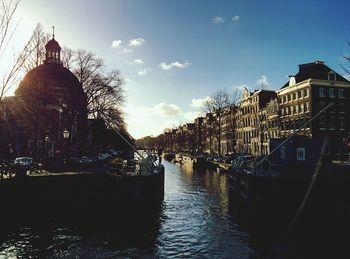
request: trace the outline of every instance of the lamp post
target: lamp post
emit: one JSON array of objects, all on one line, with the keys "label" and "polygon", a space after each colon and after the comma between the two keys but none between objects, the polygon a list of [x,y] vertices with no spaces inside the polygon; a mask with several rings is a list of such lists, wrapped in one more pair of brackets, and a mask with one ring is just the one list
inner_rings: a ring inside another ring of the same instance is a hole
[{"label": "lamp post", "polygon": [[65,141],[65,146],[64,144],[65,148],[64,161],[64,163],[66,163],[67,157],[67,152],[68,154],[67,149],[67,142],[70,134],[68,130],[66,128],[63,132],[63,137]]}]

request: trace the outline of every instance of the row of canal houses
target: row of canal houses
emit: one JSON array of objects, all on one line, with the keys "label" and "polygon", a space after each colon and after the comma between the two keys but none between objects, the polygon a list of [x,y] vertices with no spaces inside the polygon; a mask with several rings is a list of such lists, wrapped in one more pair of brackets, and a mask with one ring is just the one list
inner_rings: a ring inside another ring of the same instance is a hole
[{"label": "row of canal houses", "polygon": [[[339,157],[348,157],[350,134],[350,82],[320,61],[299,65],[299,73],[289,77],[289,81],[276,91],[270,90],[256,90],[252,92],[245,88],[240,99],[235,105],[227,107],[219,112],[208,113],[204,116],[196,118],[193,123],[188,123],[176,128],[164,130],[164,148],[167,150],[225,155],[226,154],[245,152],[255,155],[262,155],[270,153],[270,140],[285,138],[293,134],[302,135],[314,141],[320,141],[326,133],[330,140],[329,152]],[[333,105],[306,125],[305,124],[329,104]],[[219,116],[221,122],[218,126]]]}]

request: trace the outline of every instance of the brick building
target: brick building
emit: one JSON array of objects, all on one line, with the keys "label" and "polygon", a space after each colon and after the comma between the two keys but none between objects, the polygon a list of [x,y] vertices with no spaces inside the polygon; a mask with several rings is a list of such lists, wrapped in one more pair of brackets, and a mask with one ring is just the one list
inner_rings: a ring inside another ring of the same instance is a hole
[{"label": "brick building", "polygon": [[281,115],[280,119],[282,136],[288,136],[293,133],[298,129],[308,120],[315,116],[324,108],[328,105],[333,104],[330,108],[302,129],[298,134],[307,136],[315,141],[321,141],[325,135],[329,135],[330,143],[328,151],[331,154],[338,157],[344,157],[347,152],[345,143],[350,136],[350,115],[348,111],[350,110],[350,82],[320,61],[299,65],[299,72],[295,75],[290,77],[290,79],[278,92],[277,90],[280,103]]}]

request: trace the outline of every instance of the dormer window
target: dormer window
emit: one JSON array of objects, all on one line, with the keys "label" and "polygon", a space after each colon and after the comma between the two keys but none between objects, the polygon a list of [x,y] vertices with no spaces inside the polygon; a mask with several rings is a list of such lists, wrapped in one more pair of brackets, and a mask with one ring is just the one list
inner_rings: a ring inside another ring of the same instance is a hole
[{"label": "dormer window", "polygon": [[289,80],[289,86],[294,85],[296,84],[296,80],[295,77],[291,76]]},{"label": "dormer window", "polygon": [[331,81],[336,81],[336,73],[334,71],[330,71],[328,74],[328,80]]}]

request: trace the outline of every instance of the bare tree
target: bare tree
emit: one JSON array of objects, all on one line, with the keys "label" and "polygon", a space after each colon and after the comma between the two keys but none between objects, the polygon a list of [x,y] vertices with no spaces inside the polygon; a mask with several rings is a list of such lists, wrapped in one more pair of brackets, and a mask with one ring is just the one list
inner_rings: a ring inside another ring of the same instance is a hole
[{"label": "bare tree", "polygon": [[72,68],[74,61],[74,51],[72,49],[65,47],[63,47],[61,51],[61,61],[63,65],[63,66],[70,70]]},{"label": "bare tree", "polygon": [[[9,0],[1,0],[0,3],[0,61],[3,57],[11,41],[17,26],[16,22],[14,20],[14,14],[19,4],[20,0],[13,1]],[[11,83],[10,76],[15,74],[14,71],[7,71],[3,76],[1,84],[0,101],[7,90],[9,84]],[[0,64],[5,64],[1,61]],[[3,69],[6,71],[8,68]]]},{"label": "bare tree", "polygon": [[12,38],[15,31],[15,27],[18,25],[13,26],[14,20],[13,22],[13,18],[15,11],[16,11],[19,4],[20,0],[13,1],[9,0],[1,0],[0,3],[0,57],[2,57],[8,46]]},{"label": "bare tree", "polygon": [[229,124],[229,137],[231,141],[231,148],[233,152],[235,152],[236,140],[236,122],[237,102],[239,101],[241,94],[241,90],[238,88],[233,88],[232,92],[229,95],[229,105],[230,109]]},{"label": "bare tree", "polygon": [[222,113],[225,108],[229,106],[229,95],[227,91],[225,90],[219,90],[215,92],[214,92],[206,102],[204,107],[205,111],[210,113],[214,116],[212,116],[211,125],[213,128],[216,139],[218,143],[218,153],[220,156],[221,152],[221,146],[222,124]]},{"label": "bare tree", "polygon": [[25,71],[27,72],[43,63],[43,62],[45,58],[45,44],[49,41],[50,37],[49,33],[44,32],[43,27],[40,23],[38,23],[32,34],[30,43],[28,41],[28,46],[30,50],[32,50],[28,55],[25,61],[24,66]]},{"label": "bare tree", "polygon": [[[343,55],[343,59],[344,58],[346,63],[345,64],[341,64],[341,66],[346,74],[347,74],[348,78],[347,76],[348,79],[350,75],[350,55]],[[348,46],[350,47],[350,41],[347,41]]]},{"label": "bare tree", "polygon": [[72,64],[72,71],[78,78],[83,87],[88,99],[88,114],[90,118],[102,118],[110,125],[116,127],[124,127],[124,120],[122,110],[121,108],[125,101],[125,96],[123,87],[124,83],[121,73],[117,70],[107,71],[103,59],[97,58],[94,53],[84,50],[77,50],[75,53]]},{"label": "bare tree", "polygon": [[22,50],[19,54],[14,54],[13,57],[13,63],[9,68],[4,74],[2,80],[0,96],[0,101],[8,91],[13,87],[17,85],[22,76],[23,68],[25,68],[25,65],[28,59],[32,54],[35,49],[35,45],[34,47],[32,44],[34,36],[33,34],[32,36],[25,45]]}]

